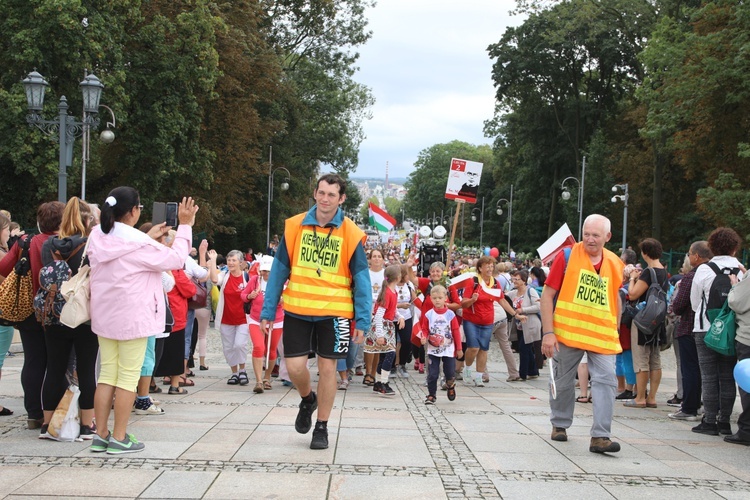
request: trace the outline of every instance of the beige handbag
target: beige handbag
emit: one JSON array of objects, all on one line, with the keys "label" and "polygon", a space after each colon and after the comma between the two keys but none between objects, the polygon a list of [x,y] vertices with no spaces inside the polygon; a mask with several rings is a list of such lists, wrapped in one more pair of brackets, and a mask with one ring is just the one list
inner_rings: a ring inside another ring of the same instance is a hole
[{"label": "beige handbag", "polygon": [[82,264],[85,259],[89,241],[88,239],[81,260],[81,264],[77,273],[68,280],[62,284],[61,293],[66,302],[62,309],[60,316],[60,323],[71,328],[75,328],[90,320],[90,266]]}]

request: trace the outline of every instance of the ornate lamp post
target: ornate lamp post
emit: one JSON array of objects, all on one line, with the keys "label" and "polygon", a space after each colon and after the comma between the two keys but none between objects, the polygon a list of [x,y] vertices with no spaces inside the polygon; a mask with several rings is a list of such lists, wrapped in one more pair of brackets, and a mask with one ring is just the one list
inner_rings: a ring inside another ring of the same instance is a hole
[{"label": "ornate lamp post", "polygon": [[269,176],[268,181],[267,214],[267,241],[266,248],[269,248],[270,244],[270,229],[271,207],[271,203],[273,199],[273,181],[276,171],[283,170],[286,174],[286,180],[280,185],[280,189],[284,191],[288,190],[290,178],[291,176],[289,171],[284,167],[278,167],[273,170],[272,163],[272,147],[269,153]]},{"label": "ornate lamp post", "polygon": [[111,109],[99,103],[104,86],[94,74],[85,75],[83,80],[79,85],[82,91],[83,103],[83,119],[79,122],[68,114],[68,104],[65,96],[61,96],[58,105],[58,120],[44,120],[42,116],[45,90],[48,84],[40,73],[34,70],[22,82],[25,89],[28,110],[27,123],[38,128],[50,136],[57,134],[59,146],[58,200],[64,203],[67,201],[67,169],[72,163],[74,141],[77,136],[83,136],[82,175],[82,193],[81,198],[85,199],[85,173],[86,163],[89,158],[89,145],[90,129],[99,125],[100,121],[98,114],[99,107],[105,107],[110,113],[113,121],[107,123],[107,129],[101,133],[101,141],[108,143],[114,141],[114,133],[108,128],[115,125],[115,117]]},{"label": "ornate lamp post", "polygon": [[[508,253],[510,254],[511,231],[512,229],[512,202],[504,198],[502,198],[497,201],[496,206],[496,212],[499,216],[503,214],[503,210],[500,206],[501,203],[504,202],[507,204],[508,210],[508,219],[509,227],[507,248],[508,246]],[[511,191],[511,199],[512,201],[512,189]]]}]

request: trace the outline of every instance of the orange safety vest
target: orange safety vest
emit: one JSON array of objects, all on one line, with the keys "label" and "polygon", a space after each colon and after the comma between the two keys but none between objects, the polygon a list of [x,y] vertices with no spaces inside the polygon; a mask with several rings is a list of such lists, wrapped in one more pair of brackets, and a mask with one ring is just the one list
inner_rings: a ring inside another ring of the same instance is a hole
[{"label": "orange safety vest", "polygon": [[554,332],[560,342],[568,346],[603,354],[616,354],[622,352],[617,328],[618,316],[618,291],[622,283],[624,264],[615,254],[603,248],[603,259],[599,273],[596,272],[582,243],[577,243],[572,249],[556,304],[553,318]]},{"label": "orange safety vest", "polygon": [[284,236],[291,267],[289,282],[283,294],[283,307],[286,312],[306,316],[332,316],[354,319],[352,280],[349,263],[358,245],[365,244],[366,234],[348,218],[338,227],[303,226],[302,222],[308,213],[303,213],[286,220]]}]

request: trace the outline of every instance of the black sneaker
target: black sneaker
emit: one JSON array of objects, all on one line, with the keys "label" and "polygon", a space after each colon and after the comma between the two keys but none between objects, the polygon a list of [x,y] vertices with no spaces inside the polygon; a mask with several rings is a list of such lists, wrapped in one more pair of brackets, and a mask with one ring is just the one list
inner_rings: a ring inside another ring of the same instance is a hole
[{"label": "black sneaker", "polygon": [[327,426],[320,422],[316,422],[315,429],[313,430],[312,441],[311,439],[310,449],[328,449],[328,435]]},{"label": "black sneaker", "polygon": [[53,437],[48,433],[48,429],[49,425],[47,424],[43,424],[40,429],[40,433],[38,437],[40,439],[53,439]]},{"label": "black sneaker", "polygon": [[718,422],[718,428],[719,434],[724,435],[732,435],[733,433],[732,431],[730,422]]},{"label": "black sneaker", "polygon": [[394,396],[396,392],[392,389],[388,383],[384,383],[386,384],[382,384],[380,393],[381,395],[390,396]]},{"label": "black sneaker", "polygon": [[705,422],[703,419],[700,424],[692,428],[692,432],[694,432],[708,435],[719,436],[719,431],[717,423],[713,423],[713,424]]},{"label": "black sneaker", "polygon": [[629,390],[626,390],[616,396],[616,400],[631,400],[635,398],[635,393]]},{"label": "black sneaker", "polygon": [[81,424],[80,427],[80,433],[79,437],[83,440],[93,440],[96,433],[96,427],[94,423],[90,426]]},{"label": "black sneaker", "polygon": [[677,397],[676,395],[671,398],[672,399],[667,400],[667,405],[670,406],[676,407],[680,407],[682,403],[682,399]]},{"label": "black sneaker", "polygon": [[318,400],[315,393],[311,392],[313,399],[313,403],[306,403],[303,399],[299,405],[299,411],[295,423],[295,429],[298,433],[305,434],[310,431],[312,424],[312,415],[318,406]]},{"label": "black sneaker", "polygon": [[375,382],[373,385],[373,392],[380,393],[382,393],[383,384],[380,382]]}]

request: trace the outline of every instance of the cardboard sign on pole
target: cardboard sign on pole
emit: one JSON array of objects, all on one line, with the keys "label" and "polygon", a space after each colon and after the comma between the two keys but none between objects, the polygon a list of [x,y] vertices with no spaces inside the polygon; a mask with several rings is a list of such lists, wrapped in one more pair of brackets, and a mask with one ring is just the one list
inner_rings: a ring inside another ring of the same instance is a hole
[{"label": "cardboard sign on pole", "polygon": [[450,271],[452,263],[451,259],[452,257],[455,235],[457,230],[457,226],[458,220],[460,216],[461,208],[464,203],[463,199],[456,199],[456,203],[457,205],[452,227],[451,235],[446,258],[447,259],[446,266],[446,270]]},{"label": "cardboard sign on pole", "polygon": [[446,189],[445,198],[470,203],[476,203],[477,199],[477,194],[480,182],[483,164],[476,162],[453,158],[451,162],[450,170]]}]

